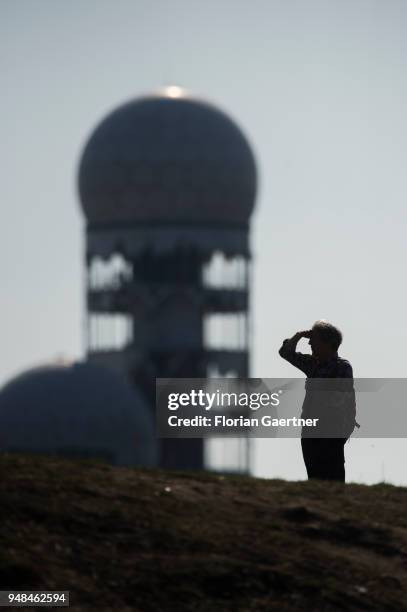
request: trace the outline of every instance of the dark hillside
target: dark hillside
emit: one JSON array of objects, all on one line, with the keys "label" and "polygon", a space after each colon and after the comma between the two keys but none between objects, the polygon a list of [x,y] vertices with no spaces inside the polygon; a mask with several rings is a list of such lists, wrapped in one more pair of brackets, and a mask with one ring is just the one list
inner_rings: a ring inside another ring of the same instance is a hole
[{"label": "dark hillside", "polygon": [[0,589],[71,590],[71,610],[138,610],[143,612],[176,611],[304,610],[314,612],[325,610],[407,610],[407,489],[385,485],[369,486],[267,480],[200,473],[166,472],[155,470],[113,468],[101,463],[3,454],[0,458],[1,479],[0,566]]}]

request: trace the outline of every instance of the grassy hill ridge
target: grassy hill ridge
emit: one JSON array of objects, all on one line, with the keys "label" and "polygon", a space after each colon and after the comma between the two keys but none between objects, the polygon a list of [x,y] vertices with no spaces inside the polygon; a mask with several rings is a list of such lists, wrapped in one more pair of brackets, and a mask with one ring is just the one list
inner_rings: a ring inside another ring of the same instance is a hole
[{"label": "grassy hill ridge", "polygon": [[377,610],[407,610],[407,489],[385,485],[368,486],[318,482],[290,482],[235,476],[221,476],[209,473],[168,472],[152,469],[115,468],[99,462],[66,460],[57,458],[2,454],[0,460],[2,494],[0,505],[0,590],[70,590],[71,610],[84,610],[194,611]]}]

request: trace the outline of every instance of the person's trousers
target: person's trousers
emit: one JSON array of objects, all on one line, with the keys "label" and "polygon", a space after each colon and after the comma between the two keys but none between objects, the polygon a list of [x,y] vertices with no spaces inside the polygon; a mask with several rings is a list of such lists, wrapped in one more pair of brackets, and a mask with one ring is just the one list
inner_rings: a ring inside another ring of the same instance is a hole
[{"label": "person's trousers", "polygon": [[309,479],[314,479],[333,480],[345,482],[345,467],[344,446],[347,438],[321,438],[303,437],[301,440],[302,451],[307,473]]}]

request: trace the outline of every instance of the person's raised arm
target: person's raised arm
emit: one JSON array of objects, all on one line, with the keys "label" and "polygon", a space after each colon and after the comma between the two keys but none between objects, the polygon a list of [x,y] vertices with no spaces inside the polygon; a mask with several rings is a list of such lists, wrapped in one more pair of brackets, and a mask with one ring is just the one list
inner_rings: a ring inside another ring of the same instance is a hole
[{"label": "person's raised arm", "polygon": [[282,345],[279,350],[279,355],[294,366],[298,368],[308,376],[313,368],[315,361],[314,357],[308,354],[304,354],[296,351],[296,349],[298,342],[301,338],[310,338],[311,332],[310,330],[306,330],[302,331],[298,331],[293,337],[284,340]]},{"label": "person's raised arm", "polygon": [[296,349],[298,343],[301,338],[310,338],[310,330],[305,330],[303,331],[299,331],[295,333],[292,337],[284,340],[282,345],[279,350],[279,354],[284,358],[291,355],[295,353]]}]

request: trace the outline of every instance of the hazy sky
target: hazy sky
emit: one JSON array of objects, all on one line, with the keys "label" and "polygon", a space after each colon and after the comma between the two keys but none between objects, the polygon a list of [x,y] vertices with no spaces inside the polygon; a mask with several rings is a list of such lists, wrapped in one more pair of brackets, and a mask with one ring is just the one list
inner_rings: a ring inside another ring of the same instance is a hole
[{"label": "hazy sky", "polygon": [[[206,97],[225,110],[242,126],[256,153],[260,176],[259,194],[252,225],[252,249],[255,262],[252,299],[254,326],[252,376],[297,376],[298,372],[276,354],[282,339],[324,317],[344,330],[342,354],[352,362],[356,377],[407,377],[407,362],[405,358],[407,297],[405,275],[407,174],[405,170],[407,146],[407,2],[403,0],[250,0],[161,1],[111,0],[0,0],[1,113],[2,119],[0,196],[3,214],[0,245],[2,293],[0,384],[21,370],[61,355],[77,359],[83,356],[83,218],[77,202],[76,175],[79,154],[91,130],[107,112],[128,99],[172,83],[186,87],[193,94]],[[352,440],[347,448],[350,479],[369,482],[383,478],[407,484],[403,469],[407,456],[407,441]],[[297,441],[264,440],[256,443],[255,473],[301,479],[305,476]]]}]

